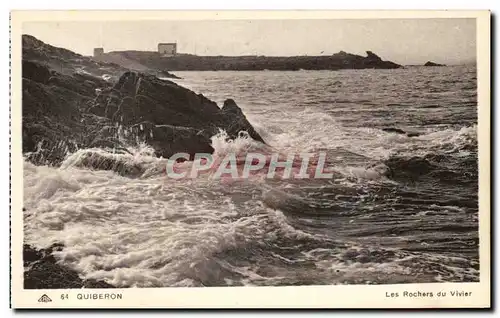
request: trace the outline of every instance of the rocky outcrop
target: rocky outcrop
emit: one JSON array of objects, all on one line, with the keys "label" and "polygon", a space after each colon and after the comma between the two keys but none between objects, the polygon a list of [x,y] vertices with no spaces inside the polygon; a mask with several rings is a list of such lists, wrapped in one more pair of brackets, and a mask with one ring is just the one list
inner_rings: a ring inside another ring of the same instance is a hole
[{"label": "rocky outcrop", "polygon": [[178,79],[182,79],[182,78],[172,73],[165,70],[159,70],[156,76],[160,77],[161,78],[169,78]]},{"label": "rocky outcrop", "polygon": [[[28,159],[37,164],[59,165],[67,153],[90,147],[107,148],[123,148],[124,141],[130,145],[142,141],[153,147],[157,156],[168,157],[177,152],[185,152],[192,154],[199,152],[213,152],[210,137],[225,129],[229,138],[236,138],[242,132],[247,132],[254,140],[265,142],[248,121],[243,113],[233,100],[227,100],[222,108],[201,94],[197,94],[173,82],[160,79],[153,75],[127,70],[114,82],[95,75],[66,69],[64,73],[51,69],[50,64],[25,59],[22,66],[23,84],[23,151]],[[93,157],[88,160],[81,161],[82,165],[95,168],[96,164],[105,170],[136,171],[135,167],[123,167],[107,160],[97,160]],[[74,58],[70,51],[62,49],[61,58]],[[53,55],[59,52],[42,46],[41,52],[47,49]],[[29,48],[24,56],[41,56],[29,53]],[[56,58],[51,55],[50,61]]]},{"label": "rocky outcrop", "polygon": [[53,253],[62,250],[64,246],[56,243],[45,249],[36,249],[29,245],[24,244],[23,249],[24,277],[24,289],[57,289],[80,288],[114,288],[116,287],[105,282],[91,279],[82,279],[77,272],[65,266],[58,263]]},{"label": "rocky outcrop", "polygon": [[428,61],[423,65],[426,66],[445,66],[447,65],[435,63],[430,61]]},{"label": "rocky outcrop", "polygon": [[224,129],[230,138],[237,138],[239,133],[245,131],[256,141],[265,142],[248,121],[243,113],[233,100],[227,100],[221,110],[216,103],[206,98],[172,82],[159,79],[153,76],[134,72],[126,72],[112,88],[100,94],[98,101],[89,111],[95,114],[104,116],[112,121],[131,128],[134,134],[140,137],[155,149],[157,154],[163,157],[168,157],[177,152],[185,152],[192,154],[199,152],[213,152],[211,145],[210,137],[216,134],[220,129]]},{"label": "rocky outcrop", "polygon": [[220,110],[216,103],[177,84],[169,81],[161,80],[157,77],[135,72],[125,72],[111,90],[105,91],[100,94],[98,102],[92,111],[104,112],[105,116],[115,121],[125,125],[135,124],[144,121],[148,121],[158,125],[168,125],[190,127],[201,129],[214,124],[212,119]]},{"label": "rocky outcrop", "polygon": [[196,153],[213,153],[214,150],[211,145],[210,134],[208,134],[204,131],[189,127],[166,125],[156,125],[150,122],[143,122],[132,126],[133,133],[150,145],[155,149],[157,155],[165,158],[169,158],[176,153],[188,153],[192,159]]},{"label": "rocky outcrop", "polygon": [[386,132],[400,134],[405,135],[409,137],[416,137],[420,136],[420,133],[416,132],[407,132],[399,128],[391,127],[387,128],[382,128],[382,130]]},{"label": "rocky outcrop", "polygon": [[367,55],[366,59],[376,62],[381,62],[382,60],[379,56],[375,54],[371,51],[366,51]]},{"label": "rocky outcrop", "polygon": [[395,180],[416,180],[432,171],[434,167],[426,158],[418,157],[410,157],[394,156],[396,157],[391,157],[384,162],[389,169],[387,172],[387,176]]},{"label": "rocky outcrop", "polygon": [[110,86],[107,82],[97,77],[83,76],[77,74],[67,75],[53,71],[45,65],[35,62],[23,60],[22,67],[22,84],[23,88],[22,103],[22,113],[23,151],[31,161],[41,164],[59,163],[67,153],[87,145],[94,131],[105,122],[110,122],[105,119],[88,120],[92,117],[85,113],[85,109],[90,105],[95,97],[95,91],[97,87],[105,88]]},{"label": "rocky outcrop", "polygon": [[176,56],[168,57],[161,56],[158,52],[138,51],[118,51],[104,54],[101,59],[112,61],[133,61],[151,69],[161,70],[166,69],[173,71],[185,71],[228,70],[238,71],[261,70],[324,70],[357,69],[375,68],[380,69],[390,69],[401,68],[402,66],[392,62],[383,60],[377,55],[371,51],[367,51],[367,56],[363,56],[341,52],[328,56],[324,55],[320,56],[290,56],[286,57],[272,56],[201,56],[186,54],[177,54]]},{"label": "rocky outcrop", "polygon": [[258,141],[265,143],[261,136],[259,135],[248,121],[242,111],[237,105],[233,99],[227,99],[224,103],[221,112],[222,122],[221,126],[223,126],[230,137],[236,137],[242,131],[246,131],[249,135],[249,136]]}]

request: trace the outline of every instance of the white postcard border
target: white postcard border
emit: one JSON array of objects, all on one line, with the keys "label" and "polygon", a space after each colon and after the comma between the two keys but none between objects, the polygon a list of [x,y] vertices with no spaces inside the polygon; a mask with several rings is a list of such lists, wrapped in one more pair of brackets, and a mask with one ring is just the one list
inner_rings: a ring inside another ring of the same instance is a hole
[{"label": "white postcard border", "polygon": [[[485,308],[490,306],[491,285],[490,266],[490,214],[491,208],[490,199],[490,140],[491,136],[490,117],[490,89],[491,85],[490,70],[490,12],[485,10],[466,11],[462,10],[351,11],[314,11],[308,10],[292,11],[101,11],[14,11],[11,15],[11,158],[12,162],[11,181],[12,199],[11,212],[11,234],[12,302],[13,308],[221,308]],[[21,136],[21,45],[22,23],[29,21],[41,21],[152,20],[159,19],[182,20],[213,19],[331,19],[455,18],[477,18],[478,121],[479,170],[480,283],[440,283],[418,284],[365,285],[255,287],[153,288],[48,290],[23,290],[22,246],[23,242],[23,218],[22,214],[23,184]],[[121,299],[108,300],[102,299],[78,300],[79,294],[107,294],[122,294]],[[447,297],[401,297],[406,292],[447,292]],[[450,291],[464,291],[472,294],[467,297],[450,297]],[[47,302],[37,302],[44,293],[53,301]],[[392,293],[398,293],[400,297],[387,297]],[[66,293],[69,299],[60,299]]]}]

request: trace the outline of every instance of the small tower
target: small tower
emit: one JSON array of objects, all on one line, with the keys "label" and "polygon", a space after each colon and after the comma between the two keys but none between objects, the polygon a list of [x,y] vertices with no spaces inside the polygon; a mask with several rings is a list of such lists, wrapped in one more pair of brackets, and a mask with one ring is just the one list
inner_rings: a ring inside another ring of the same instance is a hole
[{"label": "small tower", "polygon": [[94,48],[94,52],[93,56],[96,57],[104,54],[104,49],[102,48]]},{"label": "small tower", "polygon": [[177,43],[159,43],[158,46],[158,53],[162,55],[163,56],[175,56],[177,53]]}]

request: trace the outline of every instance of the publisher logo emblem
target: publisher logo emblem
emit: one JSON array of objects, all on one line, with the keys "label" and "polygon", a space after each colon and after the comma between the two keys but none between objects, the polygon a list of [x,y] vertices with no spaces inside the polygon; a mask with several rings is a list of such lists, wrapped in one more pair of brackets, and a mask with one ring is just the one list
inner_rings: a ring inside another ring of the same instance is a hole
[{"label": "publisher logo emblem", "polygon": [[43,302],[45,303],[53,301],[50,299],[52,298],[50,298],[45,294],[43,294],[38,300],[38,302]]}]

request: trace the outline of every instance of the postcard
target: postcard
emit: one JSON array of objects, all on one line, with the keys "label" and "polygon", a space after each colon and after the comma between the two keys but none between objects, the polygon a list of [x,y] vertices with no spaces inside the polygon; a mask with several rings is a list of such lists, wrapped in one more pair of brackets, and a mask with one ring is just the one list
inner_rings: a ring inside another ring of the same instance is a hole
[{"label": "postcard", "polygon": [[490,198],[490,11],[482,11],[100,11],[75,11],[11,11],[11,298],[12,308],[334,308],[487,308],[491,307]]}]

